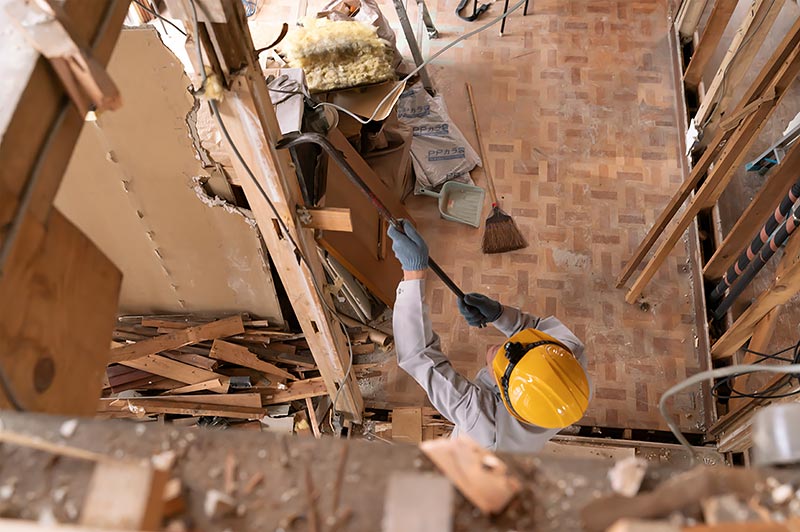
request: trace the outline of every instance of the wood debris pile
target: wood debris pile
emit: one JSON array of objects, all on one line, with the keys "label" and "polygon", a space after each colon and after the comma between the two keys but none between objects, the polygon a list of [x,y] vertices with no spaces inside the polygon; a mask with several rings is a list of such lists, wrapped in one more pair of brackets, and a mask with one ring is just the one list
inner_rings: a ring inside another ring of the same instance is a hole
[{"label": "wood debris pile", "polygon": [[[250,319],[246,314],[215,318],[186,315],[124,316],[119,318],[114,334],[102,397],[98,409],[99,416],[147,420],[158,419],[184,425],[211,425],[279,432],[312,431],[319,435],[319,425],[330,411],[327,389],[303,335],[282,331],[263,320]],[[349,329],[354,357],[375,352],[375,334],[366,327]],[[374,364],[354,364],[354,370],[360,375],[369,370]]]}]

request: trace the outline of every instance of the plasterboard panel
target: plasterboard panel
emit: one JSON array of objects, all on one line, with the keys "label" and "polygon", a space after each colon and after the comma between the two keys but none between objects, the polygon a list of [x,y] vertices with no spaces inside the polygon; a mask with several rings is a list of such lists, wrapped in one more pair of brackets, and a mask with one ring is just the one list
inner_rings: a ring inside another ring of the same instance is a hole
[{"label": "plasterboard panel", "polygon": [[121,313],[179,312],[220,312],[243,311],[282,323],[280,308],[257,228],[240,211],[202,202],[195,190],[193,178],[207,175],[197,156],[185,122],[195,103],[187,89],[190,83],[179,60],[161,42],[152,28],[124,29],[108,67],[122,94],[124,105],[120,110],[104,114],[84,127],[55,204],[113,260],[124,274],[120,303]]}]

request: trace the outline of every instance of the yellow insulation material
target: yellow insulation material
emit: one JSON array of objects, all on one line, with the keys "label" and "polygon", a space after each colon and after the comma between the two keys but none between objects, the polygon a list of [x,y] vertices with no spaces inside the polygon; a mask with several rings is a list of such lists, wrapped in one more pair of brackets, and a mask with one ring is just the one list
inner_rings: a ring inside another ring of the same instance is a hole
[{"label": "yellow insulation material", "polygon": [[387,42],[379,38],[375,27],[356,21],[333,21],[326,19],[305,18],[302,27],[297,28],[286,37],[282,49],[290,66],[303,68],[309,89],[313,92],[319,92],[380,82],[393,79],[395,74],[391,64],[393,52]]}]

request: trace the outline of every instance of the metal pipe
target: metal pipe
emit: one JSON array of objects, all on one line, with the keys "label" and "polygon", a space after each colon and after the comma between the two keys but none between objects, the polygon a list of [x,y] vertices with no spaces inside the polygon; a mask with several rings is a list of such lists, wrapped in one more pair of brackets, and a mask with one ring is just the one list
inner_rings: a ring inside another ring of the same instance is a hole
[{"label": "metal pipe", "polygon": [[735,285],[731,288],[728,294],[714,311],[714,320],[721,320],[727,311],[763,267],[786,241],[800,223],[800,200],[794,206],[789,216],[780,225],[770,237],[767,245],[763,245],[758,255],[749,263],[747,268],[739,278]]},{"label": "metal pipe", "polygon": [[750,263],[769,239],[771,235],[786,218],[793,206],[800,196],[800,180],[789,189],[787,194],[746,249],[740,255],[736,262],[726,272],[709,297],[709,303],[713,306],[721,300],[727,290],[745,270]]}]

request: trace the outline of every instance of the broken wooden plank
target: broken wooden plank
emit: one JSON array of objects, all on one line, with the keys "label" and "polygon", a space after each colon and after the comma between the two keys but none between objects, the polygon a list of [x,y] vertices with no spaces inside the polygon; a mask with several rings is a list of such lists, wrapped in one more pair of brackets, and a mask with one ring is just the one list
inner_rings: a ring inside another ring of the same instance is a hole
[{"label": "broken wooden plank", "polygon": [[291,382],[285,386],[285,389],[271,389],[263,394],[263,404],[264,406],[304,399],[308,397],[313,397],[325,395],[327,389],[322,377],[313,378]]},{"label": "broken wooden plank", "polygon": [[96,464],[80,516],[80,524],[84,526],[101,527],[116,530],[143,530],[147,531],[160,529],[164,504],[164,490],[169,476],[168,472],[137,463],[114,461],[107,461]]},{"label": "broken wooden plank", "polygon": [[216,405],[204,403],[195,403],[183,401],[170,401],[168,397],[159,397],[155,398],[100,399],[98,413],[124,413],[129,417],[141,417],[154,414],[170,414],[196,416],[211,416],[228,417],[242,419],[257,419],[265,415],[265,409],[238,406]]},{"label": "broken wooden plank", "polygon": [[321,208],[306,209],[311,218],[302,224],[304,227],[314,229],[345,232],[352,232],[353,228],[350,208],[325,207]]},{"label": "broken wooden plank", "polygon": [[162,395],[157,398],[162,401],[175,401],[213,405],[239,406],[251,408],[261,408],[261,395],[258,393],[231,393],[227,394],[182,395]]},{"label": "broken wooden plank", "polygon": [[169,395],[186,394],[201,391],[208,391],[216,393],[224,394],[228,392],[230,383],[230,379],[226,377],[222,377],[220,378],[212,379],[195,384],[172,389],[161,395],[164,396]]},{"label": "broken wooden plank", "polygon": [[161,353],[161,356],[202,369],[210,371],[214,371],[219,365],[219,361],[206,356],[192,353],[184,353],[177,351],[166,351]]},{"label": "broken wooden plank", "polygon": [[195,384],[206,381],[216,379],[223,378],[223,375],[182,363],[160,355],[155,354],[120,362],[120,364],[158,375],[187,384]]},{"label": "broken wooden plank", "polygon": [[208,356],[214,359],[221,360],[268,374],[277,376],[284,379],[293,380],[297,380],[296,377],[284,370],[272,364],[261,360],[253,353],[245,347],[220,340],[215,340]]},{"label": "broken wooden plank", "polygon": [[495,514],[501,512],[521,489],[521,483],[508,472],[507,465],[493,453],[483,448],[469,438],[463,436],[456,439],[444,439],[427,441],[420,443],[420,449],[459,490],[464,496],[485,514]]},{"label": "broken wooden plank", "polygon": [[244,327],[241,316],[237,315],[212,322],[175,331],[170,333],[145,340],[111,350],[109,363],[128,361],[159,353],[163,351],[172,350],[191,344],[244,333]]}]

